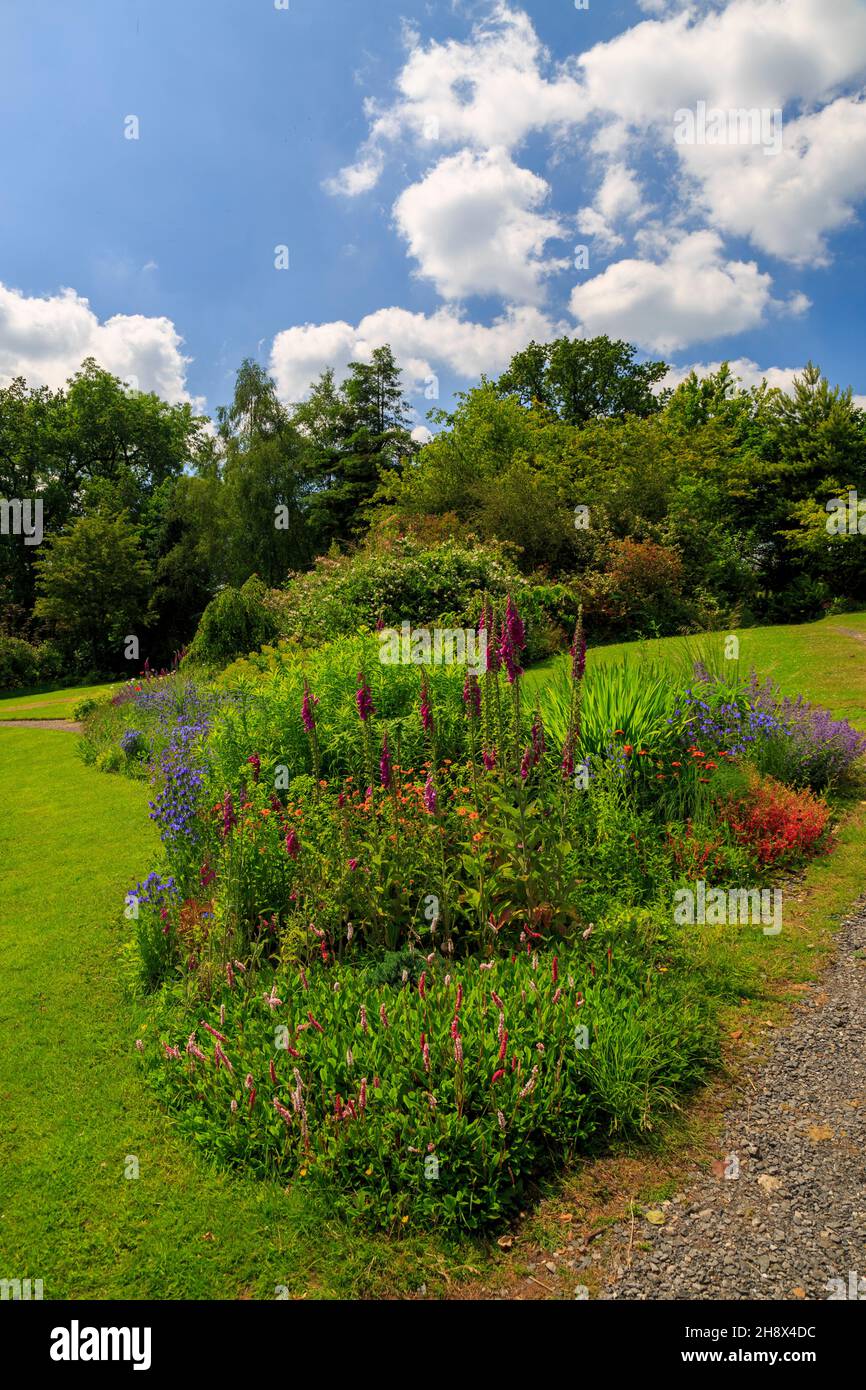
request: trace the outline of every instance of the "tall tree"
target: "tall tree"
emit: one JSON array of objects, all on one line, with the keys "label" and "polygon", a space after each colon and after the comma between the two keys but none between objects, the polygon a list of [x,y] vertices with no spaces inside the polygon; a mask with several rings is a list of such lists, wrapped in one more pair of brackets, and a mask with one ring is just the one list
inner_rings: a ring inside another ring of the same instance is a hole
[{"label": "tall tree", "polygon": [[369,363],[350,362],[348,376],[339,388],[335,387],[332,373],[325,373],[314,388],[310,400],[295,409],[294,420],[313,440],[319,470],[310,506],[320,544],[350,540],[360,534],[369,522],[371,504],[385,473],[401,472],[406,460],[418,452],[409,429],[409,409],[403,393],[400,369],[389,345],[374,349]]},{"label": "tall tree", "polygon": [[218,411],[219,431],[222,444],[223,517],[226,539],[225,558],[227,582],[239,587],[253,574],[258,574],[267,584],[278,585],[291,569],[301,568],[311,561],[312,548],[306,514],[306,495],[309,485],[310,445],[277,397],[275,384],[260,365],[247,358],[239,370],[232,404]]},{"label": "tall tree", "polygon": [[578,426],[599,418],[622,419],[629,415],[648,416],[659,410],[664,398],[653,390],[665,377],[669,369],[663,361],[636,362],[636,348],[621,340],[612,340],[605,335],[590,339],[560,338],[543,346],[535,341],[514,356],[506,372],[498,379],[497,388],[503,394],[515,394],[524,405],[540,405],[564,423]]}]

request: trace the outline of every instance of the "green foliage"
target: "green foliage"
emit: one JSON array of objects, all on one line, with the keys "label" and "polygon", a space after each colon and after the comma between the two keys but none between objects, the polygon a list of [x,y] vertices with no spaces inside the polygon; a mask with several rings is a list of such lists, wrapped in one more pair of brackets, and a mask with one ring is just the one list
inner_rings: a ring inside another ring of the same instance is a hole
[{"label": "green foliage", "polygon": [[530,1198],[544,1175],[613,1130],[632,1135],[651,1128],[718,1058],[717,1039],[705,998],[695,980],[689,990],[665,977],[626,939],[600,938],[530,958],[524,954],[484,970],[476,960],[454,969],[440,958],[416,984],[379,985],[363,971],[328,965],[253,977],[236,972],[199,1015],[223,1040],[194,1025],[194,1051],[187,1046],[189,1018],[165,997],[154,1038],[145,1044],[144,1063],[154,1085],[186,1135],[222,1164],[324,1190],[337,1209],[367,1224],[400,1231],[405,1224],[473,1231],[504,1222]]},{"label": "green foliage", "polygon": [[652,390],[668,373],[668,365],[661,361],[636,362],[636,349],[622,340],[614,341],[604,335],[590,339],[561,338],[545,345],[534,342],[513,357],[507,371],[498,379],[497,388],[502,394],[514,394],[525,406],[538,405],[566,424],[579,427],[594,419],[652,415],[660,409],[663,400]]},{"label": "green foliage", "polygon": [[63,674],[63,657],[56,644],[50,642],[34,643],[0,633],[0,691],[15,690],[55,682]]},{"label": "green foliage", "polygon": [[150,568],[142,550],[140,534],[125,514],[99,514],[79,518],[66,533],[46,540],[37,561],[39,595],[35,609],[36,617],[46,624],[73,667],[113,671],[122,669],[126,636],[142,633],[150,578]]},{"label": "green foliage", "polygon": [[266,589],[257,577],[251,577],[239,591],[230,587],[220,592],[210,603],[203,614],[194,638],[186,654],[185,664],[213,670],[221,669],[241,655],[252,652],[272,640],[277,635],[277,621],[265,603]]},{"label": "green foliage", "polygon": [[566,589],[547,586],[537,591],[517,571],[502,547],[446,541],[431,548],[409,536],[379,539],[378,544],[341,558],[320,557],[311,573],[294,576],[282,592],[273,595],[272,602],[283,635],[303,641],[305,648],[382,623],[385,628],[399,628],[405,620],[414,628],[476,628],[483,592],[503,601],[510,592],[526,613],[529,639],[528,660],[536,659],[559,646],[576,615],[576,603]]}]

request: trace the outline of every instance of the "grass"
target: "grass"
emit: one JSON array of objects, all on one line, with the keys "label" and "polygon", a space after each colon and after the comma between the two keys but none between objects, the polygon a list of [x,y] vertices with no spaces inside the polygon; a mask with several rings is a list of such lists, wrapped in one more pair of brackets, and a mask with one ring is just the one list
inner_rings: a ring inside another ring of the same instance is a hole
[{"label": "grass", "polygon": [[71,719],[74,708],[81,700],[91,697],[95,699],[116,689],[117,682],[54,690],[49,686],[26,692],[21,691],[0,693],[0,720],[49,719]]},{"label": "grass", "polygon": [[[46,1298],[195,1299],[273,1298],[279,1285],[295,1296],[356,1297],[435,1284],[436,1267],[460,1268],[462,1253],[410,1235],[404,1240],[368,1239],[334,1221],[299,1189],[292,1192],[211,1172],[174,1135],[140,1076],[132,1043],[139,1020],[122,987],[120,959],[123,894],[153,863],[156,842],[146,811],[146,789],[123,778],[107,778],[83,766],[75,755],[73,734],[2,728],[0,735],[0,800],[4,806],[0,838],[0,928],[4,965],[0,978],[0,1018],[6,1042],[0,1055],[0,1277],[42,1278]],[[124,1178],[129,1155],[138,1159],[140,1177]]]},{"label": "grass", "polygon": [[[733,629],[739,641],[739,661],[741,670],[755,669],[761,677],[771,676],[787,694],[798,694],[827,706],[836,717],[845,717],[860,728],[866,725],[866,612],[832,616],[809,624]],[[633,662],[643,657],[675,668],[693,658],[723,658],[727,631],[591,648],[588,654],[588,669],[599,663]],[[569,658],[551,657],[527,673],[526,692],[533,693],[533,687],[547,682],[553,672]]]},{"label": "grass", "polygon": [[[371,1297],[410,1293],[425,1283],[428,1296],[460,1296],[471,1276],[492,1282],[508,1279],[511,1257],[484,1243],[450,1245],[408,1231],[404,1238],[371,1237],[338,1222],[299,1187],[289,1191],[212,1171],[181,1141],[145,1086],[131,1042],[142,1020],[123,988],[123,894],[154,862],[155,838],[146,813],[147,789],[124,778],[107,778],[81,764],[71,734],[0,728],[0,937],[5,967],[0,976],[0,1025],[7,1040],[0,1057],[0,1278],[42,1278],[47,1298],[190,1299],[274,1298],[278,1286],[294,1297]],[[833,931],[866,882],[865,800],[854,804],[834,855],[809,866],[780,937],[753,941],[751,961],[764,985],[762,994],[730,1012],[731,1052],[780,1023],[800,981],[813,979],[831,946]],[[741,632],[741,660],[866,728],[866,651],[851,630],[866,637],[866,615],[858,613],[801,626]],[[647,1160],[639,1155],[591,1162],[564,1182],[561,1199],[581,1211],[581,1226],[613,1218],[647,1187]],[[592,651],[590,661],[640,658],[641,652],[679,661],[682,638]],[[683,1145],[658,1139],[651,1156],[658,1191],[682,1159]],[[698,1106],[684,1122],[705,1146],[712,1142]],[[549,1220],[544,1208],[530,1215],[525,1229],[535,1236]],[[130,1154],[139,1161],[138,1179],[123,1176]],[[605,1172],[613,1190],[602,1198],[595,1192]],[[623,1195],[620,1174],[627,1169],[634,1186]],[[86,691],[61,691],[56,699],[81,699]],[[0,698],[0,712],[8,702],[45,696]],[[520,1259],[523,1242],[518,1235],[512,1259]]]}]

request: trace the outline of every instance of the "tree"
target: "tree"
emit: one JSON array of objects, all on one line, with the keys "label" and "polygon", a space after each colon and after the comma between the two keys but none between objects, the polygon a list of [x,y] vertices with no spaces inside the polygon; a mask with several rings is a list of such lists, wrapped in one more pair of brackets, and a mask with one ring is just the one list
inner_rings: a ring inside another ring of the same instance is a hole
[{"label": "tree", "polygon": [[232,404],[217,411],[222,449],[222,514],[225,537],[225,580],[238,587],[254,573],[273,586],[281,582],[290,570],[304,567],[312,557],[306,499],[310,478],[310,445],[277,397],[275,383],[258,364],[247,358],[239,370]]},{"label": "tree", "polygon": [[327,371],[313,389],[310,399],[296,408],[293,421],[311,439],[317,472],[310,500],[310,512],[319,545],[356,538],[369,524],[371,504],[386,473],[401,473],[406,460],[418,452],[408,428],[409,412],[402,390],[401,373],[389,345],[374,349],[370,363],[350,362],[347,380],[335,388],[333,374]]},{"label": "tree", "polygon": [[37,561],[37,586],[36,617],[46,624],[75,667],[114,671],[123,670],[125,641],[131,634],[138,637],[143,649],[144,622],[151,575],[138,532],[126,515],[95,515],[77,519],[66,533],[47,540]]},{"label": "tree", "polygon": [[622,419],[629,415],[648,416],[660,410],[665,398],[652,390],[666,375],[669,369],[663,361],[635,362],[636,350],[631,344],[602,335],[591,339],[560,338],[544,346],[534,341],[515,356],[496,384],[500,394],[517,396],[525,406],[539,405],[564,423],[579,426],[593,419],[606,418]]}]

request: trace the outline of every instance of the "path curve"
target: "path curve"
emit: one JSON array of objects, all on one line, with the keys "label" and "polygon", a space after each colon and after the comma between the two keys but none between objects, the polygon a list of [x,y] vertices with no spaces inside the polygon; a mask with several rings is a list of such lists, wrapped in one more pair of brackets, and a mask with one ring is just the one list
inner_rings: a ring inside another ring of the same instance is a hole
[{"label": "path curve", "polygon": [[837,934],[834,961],[797,1008],[792,1023],[779,1032],[771,1058],[747,1069],[748,1094],[727,1114],[723,1151],[731,1175],[702,1171],[689,1188],[661,1206],[664,1225],[652,1225],[643,1214],[612,1232],[604,1259],[614,1280],[602,1297],[624,1300],[866,1298],[866,900],[862,901]]}]

